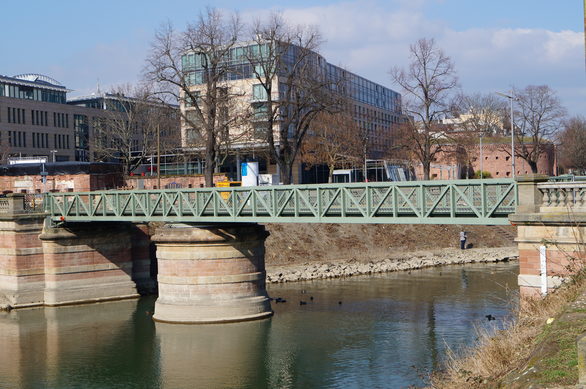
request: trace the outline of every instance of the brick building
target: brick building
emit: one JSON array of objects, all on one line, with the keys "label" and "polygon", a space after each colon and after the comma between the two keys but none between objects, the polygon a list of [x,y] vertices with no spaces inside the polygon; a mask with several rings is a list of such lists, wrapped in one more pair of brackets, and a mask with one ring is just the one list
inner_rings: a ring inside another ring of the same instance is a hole
[{"label": "brick building", "polygon": [[[472,178],[475,172],[482,170],[489,173],[492,178],[513,178],[510,151],[510,144],[484,142],[481,154],[480,145],[467,146],[465,150],[456,150],[447,146],[447,152],[438,154],[436,161],[431,165],[430,179],[449,179]],[[556,171],[555,145],[551,143],[545,146],[545,150],[540,156],[538,162],[538,174],[554,175]],[[516,175],[531,174],[531,168],[525,160],[517,155],[515,161]],[[421,180],[423,176],[422,165],[415,164],[416,177]]]}]

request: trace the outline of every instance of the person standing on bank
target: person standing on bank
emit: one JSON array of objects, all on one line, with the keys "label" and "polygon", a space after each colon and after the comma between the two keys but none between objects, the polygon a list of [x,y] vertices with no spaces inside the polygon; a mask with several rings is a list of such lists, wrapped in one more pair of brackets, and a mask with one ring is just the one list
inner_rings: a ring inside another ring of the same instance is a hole
[{"label": "person standing on bank", "polygon": [[460,234],[460,246],[463,251],[466,248],[467,234],[465,231],[461,231]]}]

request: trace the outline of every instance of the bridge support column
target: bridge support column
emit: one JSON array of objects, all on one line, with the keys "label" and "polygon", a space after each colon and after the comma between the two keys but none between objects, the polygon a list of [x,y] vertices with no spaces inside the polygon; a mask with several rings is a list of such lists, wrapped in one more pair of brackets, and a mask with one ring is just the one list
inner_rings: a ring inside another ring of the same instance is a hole
[{"label": "bridge support column", "polygon": [[264,242],[268,235],[263,226],[255,224],[235,224],[196,226],[184,224],[173,224],[157,229],[153,239],[156,243],[157,251],[159,296],[156,302],[154,319],[162,322],[192,323],[196,324],[230,322],[260,319],[273,315],[265,286]]},{"label": "bridge support column", "polygon": [[24,203],[25,198],[23,194],[8,194],[6,198],[0,199],[0,307],[13,308],[42,305],[44,301],[44,289],[45,285],[44,272],[44,260],[41,242],[37,238],[42,229],[45,216],[43,213],[31,214],[25,214]]},{"label": "bridge support column", "polygon": [[512,224],[517,226],[517,239],[519,254],[519,274],[518,279],[521,295],[525,297],[538,296],[560,285],[564,278],[582,267],[586,259],[584,245],[586,238],[586,209],[583,198],[575,196],[586,188],[586,184],[570,182],[564,183],[547,183],[548,177],[539,175],[518,176],[519,205],[516,213],[509,217]]},{"label": "bridge support column", "polygon": [[132,279],[131,234],[129,230],[129,226],[124,223],[78,223],[67,228],[53,228],[45,226],[42,233],[39,237],[42,241],[45,267],[45,305],[59,305],[91,302],[138,297],[136,286]]}]

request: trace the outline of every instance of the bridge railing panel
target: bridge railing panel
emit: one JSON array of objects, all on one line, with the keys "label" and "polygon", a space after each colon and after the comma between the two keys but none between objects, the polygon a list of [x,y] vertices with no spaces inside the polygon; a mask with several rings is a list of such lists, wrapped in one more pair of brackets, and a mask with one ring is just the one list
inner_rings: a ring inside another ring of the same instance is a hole
[{"label": "bridge railing panel", "polygon": [[204,222],[237,221],[290,222],[300,221],[317,222],[411,223],[451,222],[485,223],[498,219],[505,219],[508,214],[514,212],[517,203],[515,182],[511,180],[465,180],[459,181],[434,181],[385,183],[302,185],[216,188],[182,188],[158,190],[80,192],[47,194],[46,209],[53,219],[62,218],[73,221],[110,220],[149,221],[159,220],[163,221]]}]

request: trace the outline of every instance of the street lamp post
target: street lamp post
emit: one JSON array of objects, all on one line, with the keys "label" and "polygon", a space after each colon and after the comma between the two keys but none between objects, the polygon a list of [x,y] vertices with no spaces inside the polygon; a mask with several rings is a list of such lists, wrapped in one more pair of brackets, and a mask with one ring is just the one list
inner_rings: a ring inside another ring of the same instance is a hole
[{"label": "street lamp post", "polygon": [[480,134],[480,179],[483,179],[483,145],[482,141],[484,133],[483,135],[482,131]]},{"label": "street lamp post", "polygon": [[515,144],[514,139],[515,135],[514,130],[514,120],[513,101],[518,99],[513,95],[513,91],[511,90],[509,95],[499,92],[495,93],[499,95],[508,98],[510,101],[510,110],[511,132],[511,156],[512,160],[511,164],[512,168],[512,178],[515,178]]},{"label": "street lamp post", "polygon": [[160,168],[160,156],[161,158],[160,151],[160,126],[161,125],[157,124],[157,181],[158,189],[161,189],[161,185]]},{"label": "street lamp post", "polygon": [[52,162],[55,163],[56,161],[56,153],[59,151],[57,150],[50,150],[50,152],[52,155]]}]

